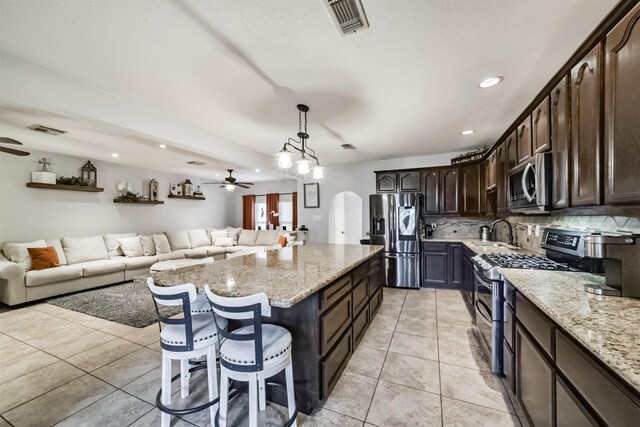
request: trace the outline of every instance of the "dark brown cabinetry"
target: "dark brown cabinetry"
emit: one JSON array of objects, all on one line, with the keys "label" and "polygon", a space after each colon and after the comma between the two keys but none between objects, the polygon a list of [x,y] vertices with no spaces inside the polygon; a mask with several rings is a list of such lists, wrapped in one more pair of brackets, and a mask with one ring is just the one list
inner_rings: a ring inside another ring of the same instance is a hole
[{"label": "dark brown cabinetry", "polygon": [[426,169],[421,172],[423,193],[423,213],[426,215],[435,215],[439,214],[440,186],[440,177],[438,169]]},{"label": "dark brown cabinetry", "polygon": [[464,282],[463,245],[459,243],[422,242],[422,287],[451,288],[459,289],[463,287]]},{"label": "dark brown cabinetry", "polygon": [[601,112],[601,46],[599,43],[571,70],[571,144],[573,175],[572,184],[572,206],[597,205],[601,203],[601,191],[600,187],[601,173],[601,128],[600,124]]},{"label": "dark brown cabinetry", "polygon": [[507,154],[506,143],[500,144],[495,153],[496,155],[496,185],[497,189],[496,202],[496,211],[499,213],[503,213],[507,212],[507,196],[508,192],[507,188]]},{"label": "dark brown cabinetry", "polygon": [[640,32],[640,3],[610,32],[606,39],[605,78],[605,174],[605,204],[621,204],[640,203]]},{"label": "dark brown cabinetry", "polygon": [[533,154],[549,151],[551,146],[549,119],[549,98],[546,98],[534,111],[532,117],[532,150]]},{"label": "dark brown cabinetry", "polygon": [[399,187],[398,192],[420,192],[421,186],[420,171],[407,171],[405,172],[399,172],[398,176]]},{"label": "dark brown cabinetry", "polygon": [[556,377],[556,407],[557,405],[556,424],[557,427],[594,426],[598,425],[583,407],[576,396],[571,391],[569,388],[560,378]]},{"label": "dark brown cabinetry", "polygon": [[498,157],[498,153],[496,149],[489,157],[486,162],[485,188],[488,192],[496,188],[498,184],[497,175]]},{"label": "dark brown cabinetry", "polygon": [[452,167],[450,168],[440,168],[440,186],[441,190],[440,199],[440,214],[455,214],[459,213],[460,175],[459,167]]},{"label": "dark brown cabinetry", "polygon": [[515,168],[518,164],[517,130],[510,134],[505,141],[506,148],[507,162],[507,170],[509,171]]},{"label": "dark brown cabinetry", "polygon": [[553,166],[552,202],[553,208],[566,208],[570,206],[570,178],[571,174],[570,167],[570,125],[569,80],[566,76],[552,91],[550,97],[550,118],[553,154],[552,158]]},{"label": "dark brown cabinetry", "polygon": [[420,192],[421,188],[421,182],[420,171],[401,171],[399,172],[376,172],[376,191],[380,193],[407,192]]},{"label": "dark brown cabinetry", "polygon": [[447,282],[450,286],[461,287],[463,283],[463,255],[462,244],[449,243],[447,246]]},{"label": "dark brown cabinetry", "polygon": [[376,173],[376,191],[379,193],[391,193],[396,192],[397,186],[397,173]]},{"label": "dark brown cabinetry", "polygon": [[477,164],[466,165],[461,168],[462,178],[462,213],[468,215],[478,215],[482,213],[482,205],[481,201],[483,197],[484,193],[482,185],[481,163],[475,163]]},{"label": "dark brown cabinetry", "polygon": [[525,119],[525,120],[517,129],[517,150],[518,164],[522,164],[530,158],[532,153],[532,138],[531,115]]}]

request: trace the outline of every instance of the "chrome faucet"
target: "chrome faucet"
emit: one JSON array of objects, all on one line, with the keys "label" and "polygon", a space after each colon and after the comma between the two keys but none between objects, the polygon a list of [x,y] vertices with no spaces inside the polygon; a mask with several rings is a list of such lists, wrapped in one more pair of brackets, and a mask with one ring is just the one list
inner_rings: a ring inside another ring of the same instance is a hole
[{"label": "chrome faucet", "polygon": [[503,222],[507,224],[509,228],[509,240],[508,244],[513,247],[514,243],[513,227],[510,222],[504,219],[498,219],[491,224],[490,232],[493,236],[494,229],[497,223]]}]

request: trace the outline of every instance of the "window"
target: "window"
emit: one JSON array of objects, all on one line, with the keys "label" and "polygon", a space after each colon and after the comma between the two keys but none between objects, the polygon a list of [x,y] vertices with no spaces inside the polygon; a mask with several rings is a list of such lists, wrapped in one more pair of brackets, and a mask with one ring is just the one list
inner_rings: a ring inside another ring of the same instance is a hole
[{"label": "window", "polygon": [[260,229],[264,230],[267,229],[267,225],[268,221],[267,222],[266,201],[266,196],[262,195],[263,196],[256,196],[255,211],[255,219],[256,223],[255,225],[255,229]]},{"label": "window", "polygon": [[[293,199],[292,194],[280,194],[278,207],[280,228],[290,231],[293,229]],[[255,229],[259,229],[266,230],[269,222],[269,217],[266,206],[266,195],[256,196],[255,209]]]}]

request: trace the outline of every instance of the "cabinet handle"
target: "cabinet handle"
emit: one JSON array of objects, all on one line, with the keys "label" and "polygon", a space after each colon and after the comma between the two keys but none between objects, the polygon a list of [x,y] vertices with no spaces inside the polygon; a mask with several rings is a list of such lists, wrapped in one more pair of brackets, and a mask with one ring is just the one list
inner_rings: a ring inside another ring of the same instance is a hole
[{"label": "cabinet handle", "polygon": [[583,79],[585,70],[588,68],[589,72],[593,72],[593,69],[588,62],[584,62],[580,67],[577,73],[577,76],[576,80],[574,84],[578,87],[580,85]]},{"label": "cabinet handle", "polygon": [[524,133],[525,129],[526,129],[526,125],[522,125],[519,131],[519,135],[517,135],[521,138]]},{"label": "cabinet handle", "polygon": [[540,118],[542,112],[542,108],[539,108],[536,112],[536,117],[534,121],[534,124],[538,125],[537,124]]},{"label": "cabinet handle", "polygon": [[554,107],[557,106],[560,98],[561,93],[561,89],[560,88],[556,88],[555,92],[554,90],[553,105]]}]

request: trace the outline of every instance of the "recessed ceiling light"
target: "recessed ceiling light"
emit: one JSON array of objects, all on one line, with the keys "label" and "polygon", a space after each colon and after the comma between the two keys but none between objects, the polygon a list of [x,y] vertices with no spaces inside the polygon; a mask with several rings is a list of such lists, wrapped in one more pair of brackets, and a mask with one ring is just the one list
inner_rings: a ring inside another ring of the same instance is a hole
[{"label": "recessed ceiling light", "polygon": [[219,173],[216,173],[215,176],[219,176]]},{"label": "recessed ceiling light", "polygon": [[255,169],[255,172],[259,173],[260,171],[260,169]]},{"label": "recessed ceiling light", "polygon": [[165,149],[167,146],[165,144],[161,144],[158,146],[162,149]]},{"label": "recessed ceiling light", "polygon": [[118,158],[119,156],[119,154],[117,153],[112,153],[112,157],[114,158]]},{"label": "recessed ceiling light", "polygon": [[483,88],[489,88],[494,86],[498,84],[503,81],[503,77],[501,76],[494,76],[485,79],[481,81],[478,85],[478,87]]},{"label": "recessed ceiling light", "polygon": [[474,133],[476,131],[472,129],[468,129],[470,130],[465,130],[461,132],[461,135],[469,135]]}]

